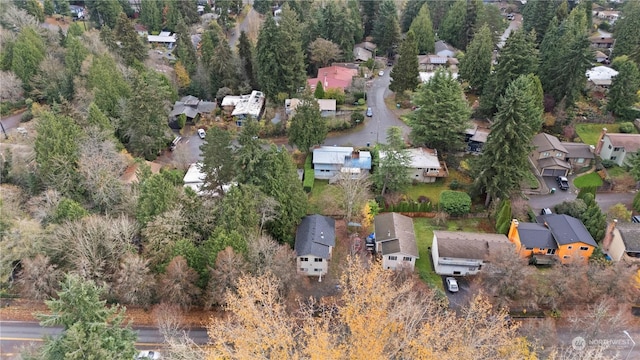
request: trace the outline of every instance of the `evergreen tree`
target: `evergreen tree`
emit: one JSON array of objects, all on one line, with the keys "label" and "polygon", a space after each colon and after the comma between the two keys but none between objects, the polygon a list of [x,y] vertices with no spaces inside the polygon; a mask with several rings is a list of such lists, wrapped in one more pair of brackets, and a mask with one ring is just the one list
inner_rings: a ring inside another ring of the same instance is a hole
[{"label": "evergreen tree", "polygon": [[235,157],[232,141],[232,136],[229,132],[218,127],[214,126],[208,130],[205,141],[200,147],[202,154],[202,166],[201,171],[205,174],[204,183],[202,190],[210,194],[217,193],[221,195],[224,193],[223,186],[230,184],[235,176]]},{"label": "evergreen tree", "polygon": [[98,28],[106,26],[112,29],[115,27],[119,15],[123,10],[121,5],[118,1],[92,0],[85,0],[85,3],[88,9],[90,19],[95,22]]},{"label": "evergreen tree", "polygon": [[600,207],[595,200],[595,197],[591,194],[587,194],[584,198],[587,208],[584,212],[581,219],[585,227],[596,242],[600,242],[603,240],[607,226],[606,218],[606,214],[601,211]]},{"label": "evergreen tree", "polygon": [[630,60],[625,55],[614,60],[618,74],[613,80],[610,88],[608,94],[607,110],[619,116],[625,117],[631,115],[629,111],[630,107],[634,105],[638,100],[638,92],[640,89],[640,72],[636,64]]},{"label": "evergreen tree", "polygon": [[425,0],[429,8],[434,30],[435,31],[440,31],[443,22],[448,12],[452,6],[455,2],[451,1],[431,0]]},{"label": "evergreen tree", "polygon": [[388,89],[400,94],[407,90],[412,91],[419,85],[418,58],[418,51],[414,32],[411,29],[407,34],[405,39],[402,43],[399,54],[399,59],[396,66],[392,69],[391,74],[392,79]]},{"label": "evergreen tree", "polygon": [[409,123],[411,129],[410,138],[413,144],[418,146],[425,145],[440,151],[455,151],[463,149],[464,145],[463,133],[468,128],[471,111],[460,85],[447,70],[439,69],[427,83],[420,86],[413,99],[413,103],[421,108],[412,113]]},{"label": "evergreen tree", "polygon": [[543,111],[539,89],[534,76],[525,75],[519,77],[510,84],[501,98],[491,131],[482,154],[474,165],[475,189],[487,193],[486,206],[493,199],[507,199],[512,192],[520,188],[520,183],[529,170],[528,156],[532,149],[530,142],[534,135],[541,129]]},{"label": "evergreen tree", "polygon": [[127,17],[125,13],[120,13],[114,29],[114,35],[120,43],[118,51],[125,61],[127,65],[131,66],[143,61],[147,56],[147,48],[135,30],[131,21]]},{"label": "evergreen tree", "polygon": [[119,104],[121,99],[125,99],[129,97],[131,91],[129,85],[125,80],[122,74],[118,69],[117,65],[113,58],[107,54],[99,56],[95,56],[89,68],[87,79],[88,90],[93,90],[95,95],[94,102],[103,113],[109,117],[114,118],[119,118]]},{"label": "evergreen tree", "polygon": [[56,0],[55,2],[57,9],[58,13],[65,16],[71,16],[71,14],[69,0]]},{"label": "evergreen tree", "polygon": [[[408,0],[404,8],[400,21],[401,31],[404,33],[408,32],[409,29],[414,20],[422,9],[424,4],[426,3],[426,0]],[[428,14],[428,7],[427,12]],[[431,19],[428,20],[431,21]]]},{"label": "evergreen tree", "polygon": [[457,48],[461,48],[461,40],[464,33],[467,16],[467,4],[466,0],[456,0],[446,14],[439,29],[438,34],[439,38],[447,42]]},{"label": "evergreen tree", "polygon": [[[358,4],[358,0],[347,0],[348,13],[349,19],[349,24],[354,42],[354,44],[359,42],[363,39],[364,35],[364,31],[360,9]],[[345,49],[342,51],[346,53]]]},{"label": "evergreen tree", "polygon": [[379,10],[376,16],[372,34],[378,47],[379,51],[378,55],[382,56],[386,55],[388,56],[394,53],[393,48],[394,46],[400,38],[400,33],[397,10],[394,0],[382,0],[379,6]]},{"label": "evergreen tree", "polygon": [[149,33],[153,33],[158,32],[162,30],[162,20],[161,9],[162,3],[158,1],[154,0],[140,0],[140,20],[148,29]]},{"label": "evergreen tree", "polygon": [[41,23],[44,22],[45,13],[43,8],[38,0],[27,0],[26,3],[26,12],[36,18],[37,21]]},{"label": "evergreen tree", "polygon": [[51,314],[38,314],[42,326],[63,326],[62,335],[46,338],[44,346],[40,350],[39,358],[48,360],[61,359],[77,360],[84,359],[133,359],[136,353],[135,344],[137,334],[126,324],[124,310],[118,306],[108,307],[102,298],[105,294],[105,289],[97,286],[93,281],[83,280],[78,275],[68,274],[61,284],[61,288],[56,299],[46,301],[47,306],[51,310]]},{"label": "evergreen tree", "polygon": [[522,12],[523,18],[523,25],[524,31],[528,33],[534,29],[537,37],[535,42],[540,43],[545,36],[550,23],[556,14],[556,10],[561,1],[557,0],[550,0],[548,1],[531,1],[526,4]]},{"label": "evergreen tree", "polygon": [[410,30],[413,31],[416,36],[417,45],[419,54],[429,54],[435,52],[435,37],[428,6],[426,2],[420,9],[418,14],[410,25]]},{"label": "evergreen tree", "polygon": [[174,53],[180,61],[181,60],[190,75],[193,75],[195,71],[197,62],[196,52],[194,47],[187,27],[185,23],[182,19],[179,19],[176,27],[176,31],[178,35],[176,43],[176,49]]},{"label": "evergreen tree", "polygon": [[355,22],[352,15],[353,9],[349,9],[346,4],[342,4],[338,2],[328,2],[319,12],[321,22],[318,24],[318,36],[312,38],[308,38],[304,45],[308,48],[311,42],[319,37],[328,40],[337,45],[342,52],[342,57],[347,58],[351,58],[355,42],[360,41],[362,32],[358,13],[358,18]]},{"label": "evergreen tree", "polygon": [[467,0],[467,6],[464,24],[461,35],[460,33],[459,48],[462,50],[466,50],[467,46],[472,39],[474,35],[478,30],[477,23],[479,17],[482,18],[484,11],[484,6],[482,0]]},{"label": "evergreen tree", "polygon": [[23,86],[27,91],[30,90],[30,79],[35,75],[38,70],[38,66],[45,56],[45,45],[41,37],[31,27],[24,27],[11,47],[10,57],[11,71],[22,80]]},{"label": "evergreen tree", "polygon": [[253,50],[253,46],[245,32],[241,31],[238,41],[237,49],[238,51],[238,56],[242,65],[244,72],[245,77],[249,83],[252,88],[257,88],[257,82],[255,78],[254,66],[253,65],[254,59]]},{"label": "evergreen tree", "polygon": [[259,13],[263,15],[268,15],[271,11],[271,7],[273,4],[273,0],[254,0],[253,3],[253,8]]},{"label": "evergreen tree", "polygon": [[411,178],[409,175],[409,165],[411,161],[411,157],[405,149],[405,145],[401,129],[397,127],[390,127],[387,131],[387,144],[378,144],[382,153],[379,157],[373,173],[373,183],[383,196],[387,192],[403,191],[411,182]]},{"label": "evergreen tree", "polygon": [[306,155],[312,146],[322,144],[326,137],[328,132],[327,124],[325,120],[321,115],[318,102],[308,94],[304,96],[301,103],[297,106],[295,115],[291,121],[288,132],[289,144],[295,146]]},{"label": "evergreen tree", "polygon": [[281,92],[281,85],[277,78],[281,73],[281,69],[282,63],[279,59],[279,51],[280,31],[273,18],[269,15],[263,24],[258,36],[256,51],[257,79],[261,89],[270,99],[275,99],[278,93]]},{"label": "evergreen tree", "polygon": [[522,31],[515,31],[510,35],[501,51],[495,70],[489,77],[484,87],[482,95],[480,99],[480,110],[485,114],[489,116],[493,115],[496,111],[498,100],[504,93],[509,84],[521,75],[536,73],[538,65],[538,52],[536,48],[533,34],[526,34]]},{"label": "evergreen tree", "polygon": [[314,97],[317,99],[324,99],[325,95],[324,89],[323,86],[322,81],[318,81],[314,92]]},{"label": "evergreen tree", "polygon": [[469,85],[473,88],[481,91],[491,71],[492,53],[493,48],[491,31],[487,25],[483,25],[471,42],[468,47],[465,56],[461,59],[459,71],[461,78],[469,82]]},{"label": "evergreen tree", "polygon": [[44,0],[43,5],[44,13],[46,16],[50,16],[54,14],[55,12],[55,10],[53,0]]},{"label": "evergreen tree", "polygon": [[238,183],[246,184],[259,185],[261,181],[265,176],[265,169],[264,164],[265,154],[263,147],[266,143],[259,138],[260,126],[256,121],[251,121],[247,124],[243,125],[237,139],[239,147],[236,153],[236,171]]},{"label": "evergreen tree", "polygon": [[237,88],[238,72],[237,63],[227,41],[219,41],[214,50],[214,55],[212,61],[212,69],[210,74],[211,78],[211,94],[217,94],[218,90],[223,87],[233,88]]},{"label": "evergreen tree", "polygon": [[359,0],[359,4],[361,9],[362,9],[361,13],[364,33],[364,37],[373,35],[375,37],[374,31],[375,25],[379,20],[378,15],[381,2],[379,1]]},{"label": "evergreen tree", "polygon": [[640,64],[640,2],[636,1],[627,1],[622,9],[620,19],[616,21],[614,31],[614,36],[616,40],[613,50],[612,58],[618,57],[624,55],[628,55],[638,64]]}]

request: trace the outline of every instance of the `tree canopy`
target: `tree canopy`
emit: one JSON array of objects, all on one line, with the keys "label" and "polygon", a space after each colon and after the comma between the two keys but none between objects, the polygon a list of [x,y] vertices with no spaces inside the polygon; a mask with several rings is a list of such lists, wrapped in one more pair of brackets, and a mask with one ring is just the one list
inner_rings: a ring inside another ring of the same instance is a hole
[{"label": "tree canopy", "polygon": [[307,95],[296,108],[296,112],[291,121],[288,133],[289,141],[291,145],[295,145],[305,154],[309,152],[311,147],[315,145],[320,145],[326,138],[328,131],[326,120],[321,117],[318,102]]},{"label": "tree canopy", "polygon": [[401,45],[399,55],[400,57],[396,65],[391,72],[391,82],[388,89],[401,94],[407,90],[412,91],[419,85],[418,58],[418,52],[415,33],[410,29]]}]

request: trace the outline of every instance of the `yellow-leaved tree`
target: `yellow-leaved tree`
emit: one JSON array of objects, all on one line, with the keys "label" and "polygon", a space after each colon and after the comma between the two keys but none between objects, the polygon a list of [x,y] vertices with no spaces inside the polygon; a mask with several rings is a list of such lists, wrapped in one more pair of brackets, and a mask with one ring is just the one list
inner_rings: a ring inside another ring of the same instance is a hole
[{"label": "yellow-leaved tree", "polygon": [[190,78],[189,74],[184,66],[181,62],[182,61],[177,61],[174,66],[174,68],[179,88],[181,89],[185,89],[189,87],[191,81]]}]

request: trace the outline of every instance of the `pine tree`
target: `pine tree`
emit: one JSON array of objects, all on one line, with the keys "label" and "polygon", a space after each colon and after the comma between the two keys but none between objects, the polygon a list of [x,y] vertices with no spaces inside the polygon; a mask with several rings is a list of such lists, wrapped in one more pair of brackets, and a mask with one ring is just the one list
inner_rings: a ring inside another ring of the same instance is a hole
[{"label": "pine tree", "polygon": [[439,29],[438,34],[439,38],[458,48],[461,48],[461,40],[464,33],[466,19],[467,17],[467,4],[466,0],[456,0],[446,14]]},{"label": "pine tree", "polygon": [[601,211],[600,207],[592,194],[587,194],[584,199],[587,206],[586,210],[583,214],[581,220],[588,231],[595,241],[598,242],[602,241],[604,237],[607,225],[606,220],[606,214]]},{"label": "pine tree", "polygon": [[124,13],[120,13],[114,29],[114,37],[120,42],[120,46],[118,47],[118,51],[128,65],[130,66],[143,61],[147,56],[147,52],[146,47],[135,30],[132,23]]},{"label": "pine tree", "polygon": [[429,54],[435,52],[435,37],[428,6],[425,2],[420,9],[418,14],[410,25],[410,30],[413,31],[416,36],[417,45],[419,54]]},{"label": "pine tree", "polygon": [[485,114],[489,116],[493,115],[496,111],[498,100],[504,93],[509,84],[521,75],[536,73],[538,65],[538,52],[536,48],[533,34],[526,34],[522,31],[515,31],[510,35],[501,51],[495,70],[489,77],[483,89],[482,95],[480,99],[480,110]]},{"label": "pine tree", "polygon": [[411,162],[411,158],[407,151],[406,151],[401,129],[397,127],[390,127],[387,131],[387,144],[381,144],[380,148],[384,155],[379,157],[373,175],[373,183],[376,188],[380,190],[380,194],[383,195],[388,191],[392,192],[401,191],[407,187],[411,181],[409,174],[408,166]]},{"label": "pine tree", "polygon": [[380,3],[378,12],[373,25],[373,33],[372,33],[379,50],[378,55],[383,56],[393,54],[393,46],[396,44],[400,37],[400,31],[398,21],[397,9],[394,0],[382,0]]},{"label": "pine tree", "polygon": [[188,29],[185,23],[182,19],[179,19],[176,27],[176,31],[178,35],[176,43],[176,49],[174,53],[180,61],[181,60],[190,75],[194,74],[196,68],[197,60],[196,52],[192,42],[190,36]]},{"label": "pine tree", "polygon": [[464,146],[463,133],[468,127],[468,123],[471,112],[460,85],[447,70],[439,69],[427,83],[420,86],[413,99],[413,103],[420,108],[412,114],[409,122],[411,129],[410,138],[413,144],[418,146],[425,145],[440,151],[452,151],[461,150]]},{"label": "pine tree", "polygon": [[484,6],[482,0],[467,0],[467,6],[464,24],[461,34],[460,33],[459,48],[462,50],[466,50],[467,46],[472,39],[474,35],[478,30],[477,26],[477,22],[479,17],[481,18],[484,11]]},{"label": "pine tree", "polygon": [[323,86],[322,81],[318,81],[314,92],[314,97],[317,99],[324,99],[325,94]]},{"label": "pine tree", "polygon": [[530,143],[534,135],[541,129],[543,110],[538,87],[533,76],[524,75],[519,77],[508,86],[498,105],[498,110],[487,142],[483,149],[483,153],[474,165],[475,185],[476,190],[487,193],[486,206],[494,198],[506,199],[514,191],[520,188],[520,183],[529,170],[528,155],[532,149]]},{"label": "pine tree", "polygon": [[534,29],[537,37],[535,42],[539,43],[542,41],[546,34],[549,24],[556,14],[556,10],[561,1],[558,0],[551,0],[547,1],[535,1],[527,2],[522,12],[523,16],[523,25],[524,31],[528,33]]},{"label": "pine tree", "polygon": [[615,23],[614,34],[616,41],[613,50],[612,58],[618,57],[624,55],[629,55],[638,64],[640,64],[640,36],[640,2],[636,1],[627,1],[622,9],[621,18]]},{"label": "pine tree", "polygon": [[388,89],[400,94],[407,90],[412,91],[419,85],[418,58],[418,52],[414,33],[411,29],[407,34],[400,48],[398,64],[392,69],[391,74],[392,79]]},{"label": "pine tree", "polygon": [[254,62],[254,55],[253,46],[245,32],[241,31],[238,42],[237,48],[238,52],[238,56],[241,62],[245,77],[249,83],[252,88],[257,88],[257,82],[255,78],[255,74],[253,62]]},{"label": "pine tree", "polygon": [[296,113],[291,121],[288,132],[289,144],[294,145],[306,155],[312,146],[322,144],[326,137],[328,132],[327,124],[325,119],[321,117],[318,102],[309,95],[304,96],[301,103],[296,107]]},{"label": "pine tree", "polygon": [[235,176],[235,154],[232,143],[232,136],[229,132],[218,127],[214,126],[208,130],[205,141],[200,147],[202,154],[202,166],[201,171],[205,174],[204,183],[202,190],[207,194],[224,194],[223,186],[230,184]]},{"label": "pine tree", "polygon": [[461,78],[469,82],[469,85],[476,90],[481,91],[491,71],[492,53],[493,48],[491,31],[487,25],[483,25],[471,42],[468,47],[465,56],[461,59],[459,71]]},{"label": "pine tree", "polygon": [[43,5],[44,10],[44,14],[47,16],[50,16],[54,14],[55,12],[55,10],[53,0],[44,0]]},{"label": "pine tree", "polygon": [[619,74],[614,78],[608,94],[607,110],[619,116],[625,117],[631,115],[629,111],[630,107],[634,105],[638,100],[638,92],[640,89],[640,72],[636,64],[630,60],[626,56],[622,56],[613,60],[614,64]]},{"label": "pine tree", "polygon": [[98,28],[106,26],[112,30],[115,26],[119,15],[123,10],[121,4],[117,1],[91,0],[86,0],[85,3],[88,9],[90,19],[95,22]]},{"label": "pine tree", "polygon": [[44,10],[39,1],[37,0],[27,0],[26,3],[26,12],[36,18],[39,22],[44,22],[45,15]]},{"label": "pine tree", "polygon": [[[408,0],[404,8],[400,21],[401,31],[404,33],[408,32],[409,29],[414,20],[422,9],[424,4],[426,3],[426,0]],[[431,19],[428,20],[431,21]]]},{"label": "pine tree", "polygon": [[30,90],[30,80],[37,72],[39,64],[45,57],[45,45],[42,39],[32,28],[27,27],[22,29],[16,40],[13,44],[11,53],[11,71],[22,80],[23,86],[26,90]]},{"label": "pine tree", "polygon": [[140,20],[147,28],[150,33],[158,32],[162,30],[162,19],[160,7],[163,6],[161,2],[153,0],[141,0],[140,5]]}]

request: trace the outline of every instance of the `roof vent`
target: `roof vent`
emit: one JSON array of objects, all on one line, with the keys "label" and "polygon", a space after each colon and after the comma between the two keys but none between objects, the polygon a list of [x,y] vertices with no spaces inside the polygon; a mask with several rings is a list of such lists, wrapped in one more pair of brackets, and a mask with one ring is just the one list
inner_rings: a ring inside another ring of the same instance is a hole
[{"label": "roof vent", "polygon": [[324,239],[324,234],[322,231],[320,234],[321,239]]}]

